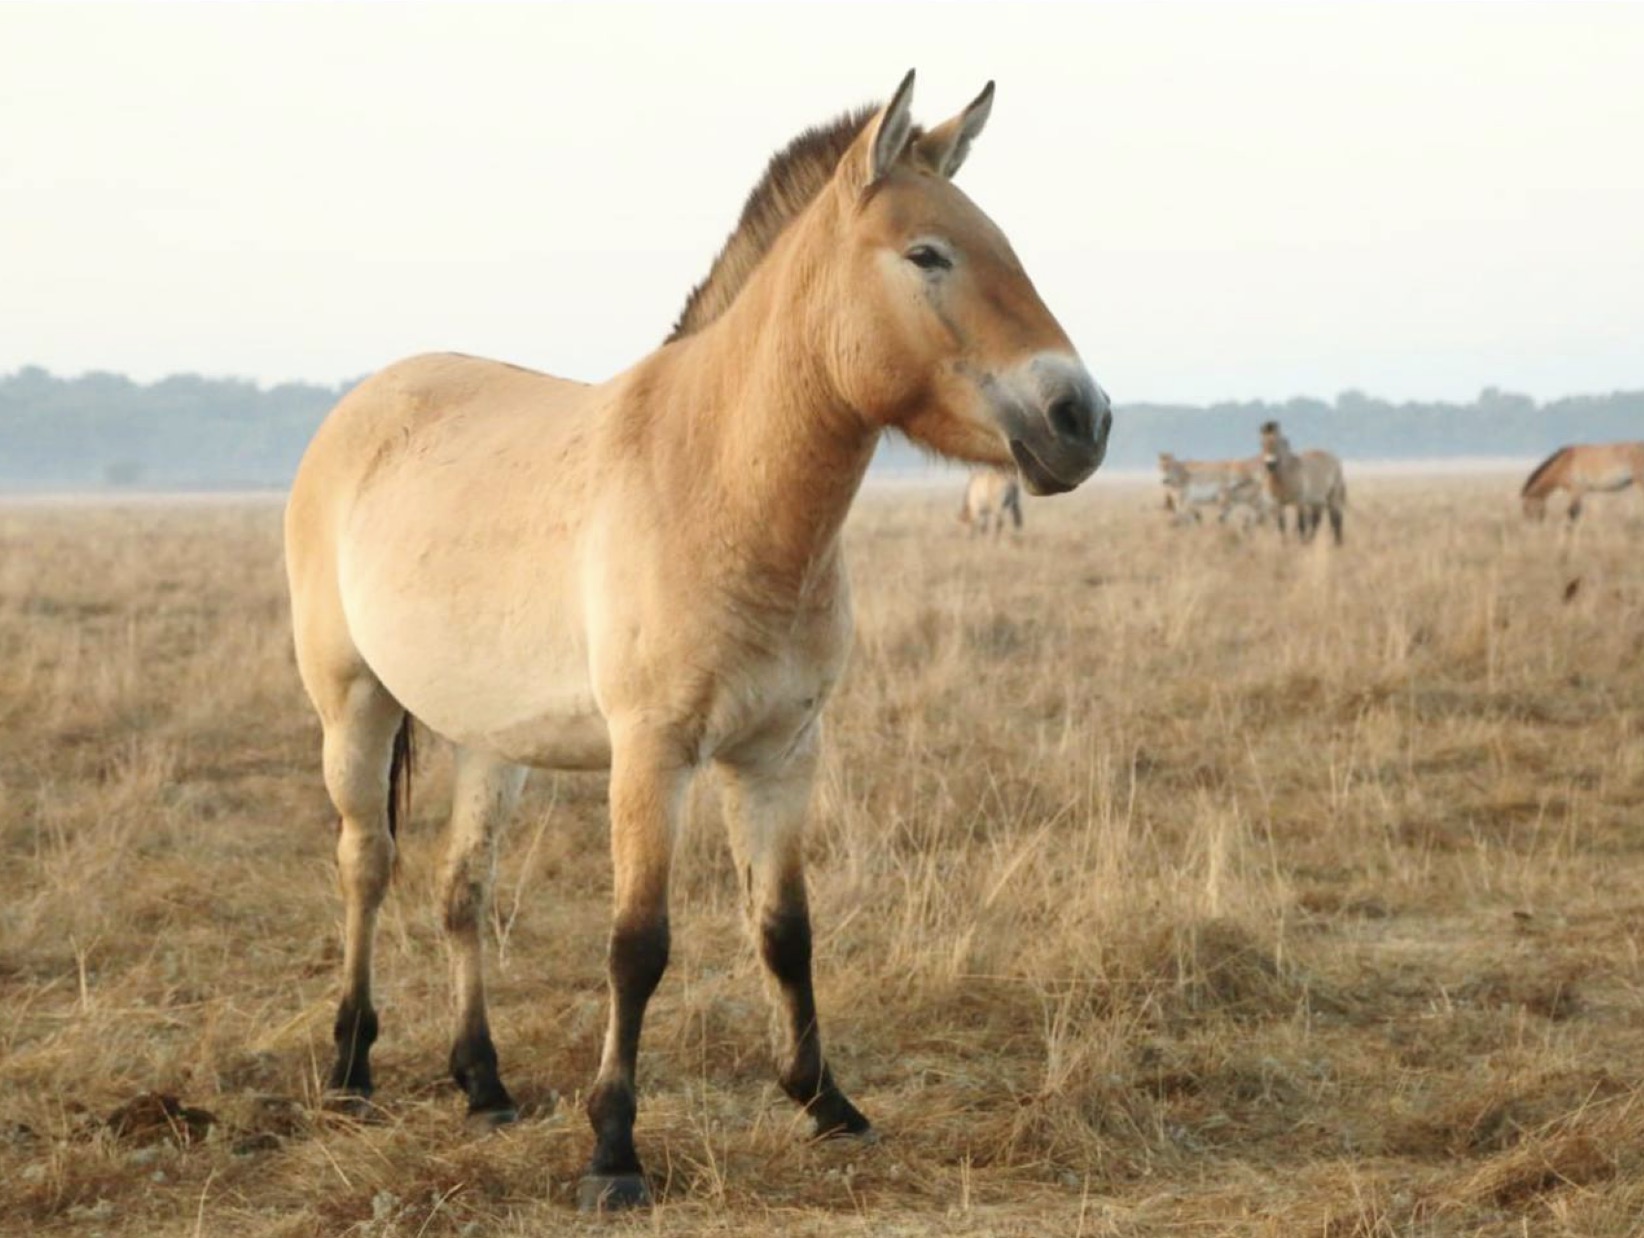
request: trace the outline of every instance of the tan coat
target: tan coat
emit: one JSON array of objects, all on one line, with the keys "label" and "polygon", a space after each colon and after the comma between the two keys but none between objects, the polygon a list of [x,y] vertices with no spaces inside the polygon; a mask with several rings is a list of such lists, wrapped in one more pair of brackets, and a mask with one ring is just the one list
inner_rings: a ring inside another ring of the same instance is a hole
[{"label": "tan coat", "polygon": [[406,774],[411,718],[456,745],[455,805],[441,888],[457,997],[451,1072],[482,1123],[513,1117],[486,1021],[481,936],[496,833],[518,794],[526,767],[609,768],[614,886],[610,1024],[587,1110],[597,1138],[582,1196],[585,1205],[643,1203],[646,1189],[632,1141],[634,1064],[643,1009],[668,960],[668,876],[689,778],[708,763],[722,775],[751,925],[770,970],[786,1030],[778,1077],[823,1133],[862,1133],[868,1127],[825,1066],[812,994],[802,840],[822,707],[842,673],[852,619],[839,532],[881,432],[894,427],[935,452],[1019,472],[1037,494],[1073,489],[1101,462],[1111,410],[997,228],[950,180],[991,109],[991,86],[965,111],[926,134],[911,125],[911,73],[891,104],[806,133],[776,157],[716,264],[666,344],[614,378],[591,386],[468,356],[425,355],[393,365],[352,390],[320,427],[299,468],[286,513],[286,552],[299,671],[324,727],[324,778],[342,820],[337,853],[345,900],[344,982],[330,1087],[356,1097],[371,1091],[371,943],[394,852],[392,783]]}]

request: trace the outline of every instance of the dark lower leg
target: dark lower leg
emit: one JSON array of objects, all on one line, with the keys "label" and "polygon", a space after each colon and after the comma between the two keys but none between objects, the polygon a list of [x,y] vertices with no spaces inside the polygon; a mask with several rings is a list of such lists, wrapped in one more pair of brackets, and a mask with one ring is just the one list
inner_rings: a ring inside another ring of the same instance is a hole
[{"label": "dark lower leg", "polygon": [[469,1115],[489,1114],[511,1115],[515,1109],[514,1101],[500,1079],[498,1057],[483,1013],[476,1018],[464,1021],[454,1041],[449,1060],[451,1078],[467,1094]]},{"label": "dark lower leg", "polygon": [[478,883],[460,879],[460,872],[447,891],[446,926],[451,955],[453,987],[457,1004],[456,1030],[449,1060],[450,1075],[467,1096],[470,1117],[486,1116],[497,1122],[513,1119],[515,1103],[500,1079],[498,1059],[487,1019],[480,922],[486,896]]},{"label": "dark lower leg", "polygon": [[634,1086],[637,1052],[645,1009],[666,968],[669,954],[669,926],[665,914],[640,922],[618,922],[610,939],[609,972],[612,1007],[600,1072],[587,1103],[587,1112],[597,1140],[587,1173],[599,1177],[640,1175],[641,1168],[632,1136],[638,1109]]},{"label": "dark lower leg", "polygon": [[359,999],[351,993],[342,998],[334,1024],[335,1060],[328,1081],[328,1090],[369,1097],[373,1089],[369,1064],[369,1052],[378,1035],[378,1020],[367,995]]},{"label": "dark lower leg", "polygon": [[866,1132],[871,1124],[839,1090],[823,1057],[812,983],[812,940],[806,899],[802,884],[784,891],[780,904],[766,913],[760,928],[761,956],[779,988],[786,1022],[785,1061],[779,1062],[779,1081],[785,1093],[811,1115],[818,1137]]},{"label": "dark lower leg", "polygon": [[384,831],[354,829],[345,817],[339,845],[339,867],[345,896],[343,990],[333,1029],[336,1055],[327,1086],[332,1091],[368,1097],[374,1089],[369,1064],[370,1049],[378,1037],[378,1018],[372,1002],[372,958],[376,918],[385,893],[392,862],[392,845]]}]

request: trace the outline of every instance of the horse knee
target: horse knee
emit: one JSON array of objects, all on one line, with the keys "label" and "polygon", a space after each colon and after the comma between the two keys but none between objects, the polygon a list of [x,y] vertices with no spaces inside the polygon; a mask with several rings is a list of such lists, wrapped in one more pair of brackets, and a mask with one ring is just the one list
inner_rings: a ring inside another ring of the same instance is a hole
[{"label": "horse knee", "polygon": [[612,986],[622,998],[642,1002],[647,1001],[658,985],[668,965],[670,953],[670,927],[666,916],[640,921],[618,922],[612,931],[609,948],[609,970]]},{"label": "horse knee", "polygon": [[338,840],[337,853],[339,879],[346,894],[359,898],[374,907],[381,902],[390,882],[394,865],[394,844],[385,827],[365,826],[345,815]]},{"label": "horse knee", "polygon": [[489,883],[482,874],[474,872],[471,864],[463,862],[448,869],[444,879],[442,897],[444,927],[449,935],[464,935],[477,931],[488,901]]},{"label": "horse knee", "polygon": [[802,898],[766,912],[761,926],[760,943],[761,957],[773,977],[786,989],[809,983],[811,977],[812,937],[808,908]]}]

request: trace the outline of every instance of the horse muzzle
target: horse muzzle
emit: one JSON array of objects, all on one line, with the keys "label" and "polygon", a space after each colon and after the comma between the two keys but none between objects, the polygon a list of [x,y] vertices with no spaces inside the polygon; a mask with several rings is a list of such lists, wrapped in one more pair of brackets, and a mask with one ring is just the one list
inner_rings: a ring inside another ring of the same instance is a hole
[{"label": "horse muzzle", "polygon": [[1078,364],[1059,357],[1035,361],[1029,368],[1032,379],[1031,399],[1012,402],[1000,418],[1013,457],[1029,494],[1040,496],[1069,492],[1095,472],[1104,458],[1112,421],[1111,401],[1105,392]]}]

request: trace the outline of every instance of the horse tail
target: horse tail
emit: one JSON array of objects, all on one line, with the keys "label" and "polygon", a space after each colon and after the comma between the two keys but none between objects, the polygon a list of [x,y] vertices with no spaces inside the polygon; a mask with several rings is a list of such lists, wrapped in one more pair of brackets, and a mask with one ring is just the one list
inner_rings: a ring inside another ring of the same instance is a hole
[{"label": "horse tail", "polygon": [[1532,489],[1548,470],[1571,450],[1567,445],[1556,450],[1536,467],[1528,477],[1521,490],[1521,498],[1535,497],[1531,494]]},{"label": "horse tail", "polygon": [[414,759],[413,734],[413,720],[408,711],[403,718],[393,742],[389,774],[388,825],[390,837],[396,839],[400,821],[409,819],[411,808],[411,784]]}]

